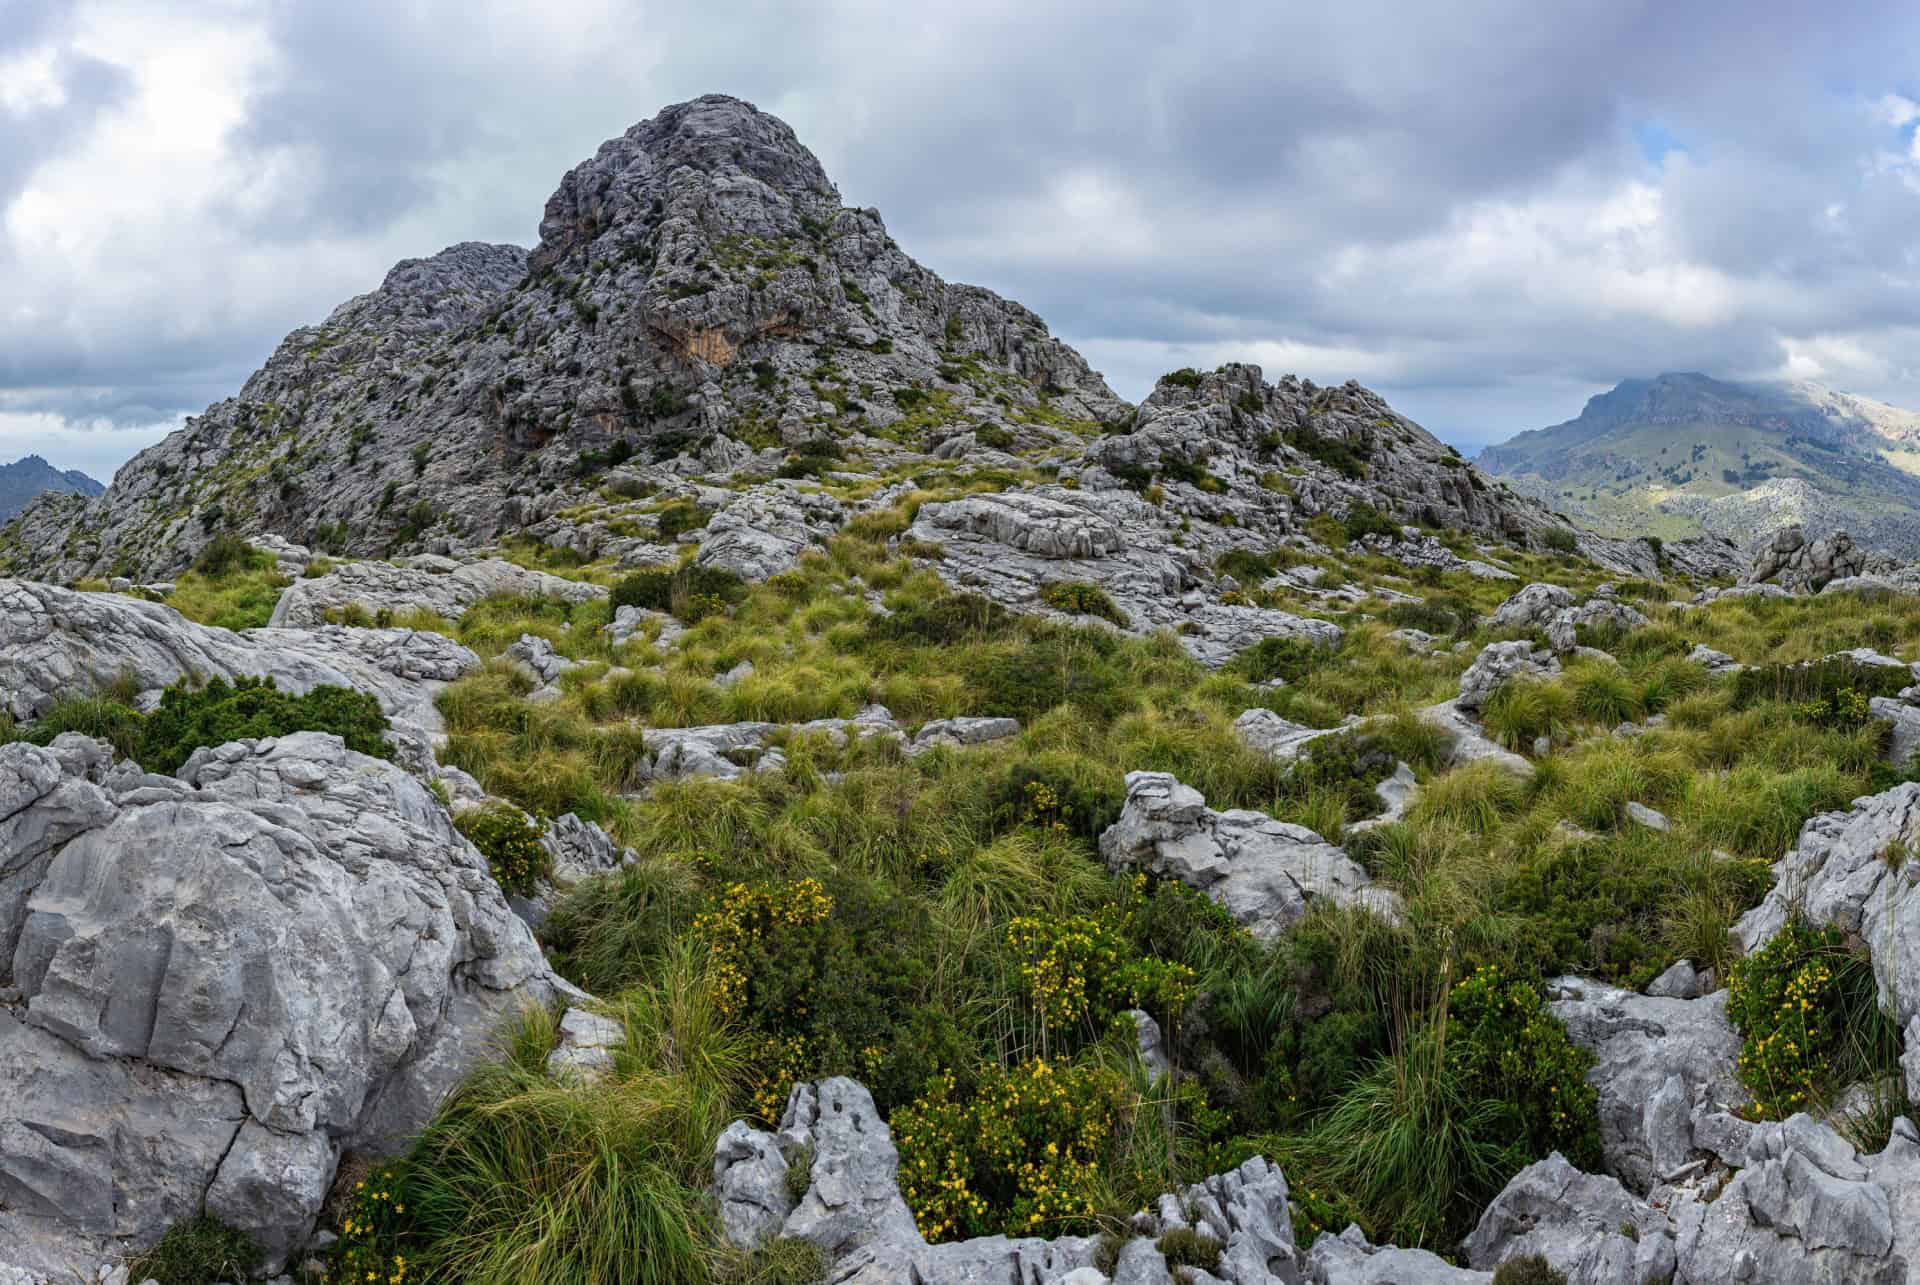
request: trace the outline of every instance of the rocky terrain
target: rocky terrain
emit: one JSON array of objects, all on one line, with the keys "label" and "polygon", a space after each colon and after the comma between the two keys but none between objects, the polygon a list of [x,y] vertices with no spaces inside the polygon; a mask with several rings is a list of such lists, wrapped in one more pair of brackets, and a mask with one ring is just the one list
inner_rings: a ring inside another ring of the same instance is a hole
[{"label": "rocky terrain", "polygon": [[1783,528],[1755,545],[1594,537],[1494,481],[1356,384],[1327,388],[1244,365],[1170,373],[1132,408],[1018,305],[932,277],[840,198],[784,125],[733,99],[703,98],[636,127],[563,181],[534,251],[456,246],[291,338],[245,389],[127,467],[97,502],[40,501],[5,533],[13,573],[0,587],[0,1284],[347,1280],[1381,1285],[1915,1280],[1920,1259],[1920,946],[1909,929],[1920,781],[1920,571],[1837,528]]},{"label": "rocky terrain", "polygon": [[1629,380],[1590,400],[1580,416],[1560,425],[1527,432],[1479,453],[1477,464],[1598,531],[1651,532],[1671,539],[1707,532],[1747,545],[1790,523],[1821,530],[1846,525],[1877,546],[1909,559],[1920,554],[1920,524],[1912,517],[1920,486],[1915,476],[1920,413],[1808,383],[1732,383],[1697,374],[1666,374],[1647,380]]},{"label": "rocky terrain", "polygon": [[102,484],[78,470],[58,470],[38,455],[31,455],[0,467],[0,523],[11,519],[37,497],[46,493],[70,494],[94,498],[106,490]]}]

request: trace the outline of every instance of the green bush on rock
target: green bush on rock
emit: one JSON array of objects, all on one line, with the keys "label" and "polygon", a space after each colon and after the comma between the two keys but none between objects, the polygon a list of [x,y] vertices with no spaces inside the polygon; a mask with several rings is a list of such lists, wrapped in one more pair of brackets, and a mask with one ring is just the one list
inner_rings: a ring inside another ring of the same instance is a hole
[{"label": "green bush on rock", "polygon": [[455,818],[455,827],[467,837],[487,860],[492,877],[504,890],[523,896],[531,895],[537,883],[551,871],[551,858],[540,842],[541,828],[511,805],[468,809]]},{"label": "green bush on rock", "polygon": [[161,1285],[212,1285],[216,1282],[246,1279],[264,1258],[260,1250],[246,1235],[204,1215],[174,1223],[153,1247],[128,1262],[129,1278],[138,1281],[156,1280]]}]

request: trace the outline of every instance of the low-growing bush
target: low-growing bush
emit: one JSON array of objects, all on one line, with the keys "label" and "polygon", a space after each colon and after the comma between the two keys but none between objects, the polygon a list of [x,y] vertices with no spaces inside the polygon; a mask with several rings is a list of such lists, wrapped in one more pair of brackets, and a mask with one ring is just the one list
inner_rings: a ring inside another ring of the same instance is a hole
[{"label": "low-growing bush", "polygon": [[1823,705],[1831,709],[1836,698],[1847,692],[1855,697],[1892,696],[1913,681],[1906,667],[1870,665],[1848,658],[1836,657],[1800,664],[1773,664],[1749,666],[1736,675],[1734,687],[1734,708],[1746,709],[1761,701],[1774,700],[1801,706]]},{"label": "low-growing bush", "polygon": [[867,633],[870,638],[887,641],[913,641],[946,646],[967,642],[1005,637],[1015,629],[1018,618],[1006,608],[984,596],[972,594],[948,594],[929,600],[915,600],[885,616],[876,616],[868,622]]},{"label": "low-growing bush", "polygon": [[1071,614],[1092,615],[1124,627],[1129,621],[1104,590],[1090,583],[1073,581],[1057,581],[1042,586],[1039,596],[1048,607]]},{"label": "low-growing bush", "polygon": [[1287,637],[1269,637],[1240,653],[1232,660],[1232,668],[1253,684],[1279,679],[1289,684],[1298,683],[1314,670],[1331,663],[1335,654],[1333,650],[1303,639]]},{"label": "low-growing bush", "polygon": [[257,550],[240,536],[227,532],[222,532],[214,537],[197,555],[192,565],[192,570],[211,579],[223,578],[233,572],[255,568],[261,561],[270,561],[270,555]]},{"label": "low-growing bush", "polygon": [[1156,1241],[1156,1246],[1169,1269],[1190,1268],[1212,1273],[1217,1271],[1221,1254],[1226,1245],[1218,1239],[1190,1228],[1177,1228],[1164,1234]]},{"label": "low-growing bush", "polygon": [[1369,504],[1362,502],[1354,502],[1342,518],[1342,528],[1350,542],[1370,535],[1379,536],[1392,540],[1401,537],[1400,527],[1391,517]]},{"label": "low-growing bush", "polygon": [[1494,1272],[1492,1285],[1568,1285],[1568,1278],[1565,1273],[1553,1267],[1544,1256],[1537,1254],[1527,1254],[1510,1259],[1500,1265]]},{"label": "low-growing bush", "polygon": [[1829,1091],[1875,1069],[1876,1060],[1891,1064],[1899,1045],[1897,1031],[1880,1011],[1873,969],[1863,950],[1851,949],[1843,932],[1835,927],[1816,927],[1794,917],[1763,947],[1734,964],[1729,982],[1727,1017],[1743,1036],[1738,1066],[1759,1118],[1776,1120],[1822,1105]]},{"label": "low-growing bush", "polygon": [[627,577],[613,587],[610,597],[611,609],[630,606],[667,612],[688,623],[714,612],[716,605],[721,607],[739,601],[746,593],[745,581],[731,571],[689,563],[681,567],[643,570]]},{"label": "low-growing bush", "polygon": [[455,826],[487,860],[493,879],[505,890],[523,896],[531,895],[537,883],[551,871],[551,856],[540,842],[541,828],[517,809],[505,805],[465,810],[455,820]]},{"label": "low-growing bush", "polygon": [[936,1081],[926,1096],[896,1111],[891,1122],[900,1155],[900,1187],[924,1237],[935,1243],[996,1234],[1051,1237],[1091,1231],[1102,1177],[1100,1169],[1130,1098],[1118,1073],[1099,1066],[1060,1065],[1037,1059],[1010,1070],[986,1069],[973,1093],[965,1093],[950,1076]]}]

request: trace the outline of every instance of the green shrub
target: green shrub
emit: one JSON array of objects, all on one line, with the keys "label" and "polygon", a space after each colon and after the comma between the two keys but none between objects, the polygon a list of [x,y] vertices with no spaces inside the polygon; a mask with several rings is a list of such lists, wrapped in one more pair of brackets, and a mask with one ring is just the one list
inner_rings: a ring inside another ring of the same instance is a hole
[{"label": "green shrub", "polygon": [[563,895],[540,926],[540,936],[558,972],[595,994],[615,994],[652,976],[674,942],[705,904],[693,866],[679,861],[642,861],[601,877],[584,881]]},{"label": "green shrub", "polygon": [[930,600],[914,600],[887,616],[877,616],[869,620],[866,628],[868,638],[885,641],[913,641],[945,646],[1004,637],[1014,631],[1019,619],[1005,607],[984,596],[971,594],[948,594]]},{"label": "green shrub", "polygon": [[1195,389],[1201,386],[1204,376],[1200,371],[1187,367],[1168,372],[1161,377],[1160,382],[1182,388]]},{"label": "green shrub", "polygon": [[1762,701],[1775,700],[1805,707],[1823,706],[1832,709],[1837,698],[1847,694],[1844,703],[1850,706],[1855,697],[1892,696],[1913,681],[1906,667],[1867,665],[1848,658],[1833,658],[1799,664],[1774,664],[1750,666],[1737,673],[1734,686],[1734,708],[1747,709]]},{"label": "green shrub", "polygon": [[128,1265],[130,1278],[137,1281],[156,1280],[161,1285],[212,1285],[216,1282],[246,1279],[265,1256],[248,1237],[208,1216],[202,1215],[174,1223],[152,1248],[134,1258]]},{"label": "green shrub", "polygon": [[1091,843],[1118,818],[1124,806],[1124,786],[1109,773],[1088,770],[1086,761],[1061,753],[1011,763],[993,787],[992,798],[996,827],[1005,830],[1022,824],[1059,829]]},{"label": "green shrub", "polygon": [[1189,1228],[1177,1228],[1163,1234],[1155,1244],[1169,1269],[1193,1268],[1213,1273],[1218,1269],[1220,1256],[1225,1247],[1224,1242]]},{"label": "green shrub", "polygon": [[1057,706],[1070,704],[1095,721],[1105,724],[1134,706],[1137,699],[1119,668],[1081,629],[1061,635],[1031,637],[1013,646],[1002,646],[962,658],[961,665],[970,704],[966,712],[989,716],[1008,716],[1027,722]]},{"label": "green shrub", "polygon": [[1391,540],[1399,539],[1401,535],[1400,527],[1393,519],[1370,504],[1354,502],[1342,519],[1342,527],[1349,541],[1356,541],[1366,536],[1375,535]]},{"label": "green shrub", "polygon": [[1328,467],[1350,480],[1362,480],[1367,476],[1371,447],[1363,441],[1357,443],[1344,438],[1321,435],[1312,428],[1303,428],[1287,431],[1274,444],[1283,441],[1324,466]]},{"label": "green shrub", "polygon": [[138,760],[148,771],[165,774],[176,772],[194,750],[235,740],[284,736],[301,730],[338,734],[349,749],[375,757],[391,759],[393,751],[386,737],[390,724],[373,695],[337,686],[321,685],[298,697],[278,690],[271,678],[240,677],[231,684],[218,677],[197,690],[178,683],[164,690],[159,708],[143,717]]},{"label": "green shrub", "polygon": [[1437,636],[1465,637],[1473,631],[1477,618],[1472,606],[1463,599],[1443,597],[1416,603],[1394,603],[1381,612],[1381,619],[1396,628],[1416,629]]},{"label": "green shrub", "polygon": [[1568,1277],[1562,1272],[1552,1267],[1545,1257],[1537,1254],[1518,1256],[1503,1263],[1494,1272],[1492,1285],[1568,1285]]},{"label": "green shrub", "polygon": [[1778,1119],[1822,1105],[1829,1087],[1846,1083],[1872,1068],[1877,1053],[1898,1051],[1898,1036],[1880,1010],[1873,970],[1863,951],[1850,950],[1844,933],[1832,926],[1816,928],[1795,917],[1770,941],[1734,965],[1729,983],[1728,1017],[1744,1040],[1738,1062],[1741,1078],[1754,1097],[1754,1110],[1761,1119]]},{"label": "green shrub", "polygon": [[1562,1023],[1550,1013],[1534,986],[1486,965],[1452,987],[1449,1002],[1446,1056],[1450,1071],[1459,1077],[1463,1092],[1470,1098],[1498,1102],[1502,1109],[1487,1131],[1505,1152],[1503,1166],[1511,1174],[1557,1149],[1578,1168],[1593,1170],[1601,1164],[1596,1091],[1585,1078],[1593,1056],[1572,1044]]},{"label": "green shrub", "polygon": [[1566,689],[1557,683],[1525,679],[1510,679],[1502,683],[1488,698],[1482,710],[1483,723],[1491,737],[1507,749],[1528,753],[1538,737],[1557,739],[1565,735],[1570,725],[1573,701]]},{"label": "green shrub", "polygon": [[705,526],[711,514],[690,500],[682,499],[669,502],[656,513],[660,541],[671,543],[682,533]]},{"label": "green shrub", "polygon": [[928,1095],[896,1111],[891,1122],[900,1155],[899,1185],[924,1237],[935,1243],[996,1234],[1051,1237],[1092,1231],[1103,1161],[1129,1100],[1118,1073],[1098,1066],[1072,1066],[1034,1060],[1012,1070],[986,1069],[973,1093],[964,1094],[950,1077],[936,1081]]},{"label": "green shrub", "polygon": [[659,568],[640,571],[620,581],[611,591],[610,606],[615,610],[624,605],[667,612],[689,623],[713,612],[715,603],[723,605],[740,601],[746,594],[745,582],[731,571],[690,563],[677,568]]},{"label": "green shrub", "polygon": [[8,723],[0,732],[0,742],[15,740],[46,746],[62,733],[73,732],[108,742],[119,757],[138,760],[142,743],[143,716],[127,705],[106,696],[64,697],[51,706],[43,716],[30,725],[18,726]]},{"label": "green shrub", "polygon": [[1287,637],[1271,637],[1262,640],[1239,654],[1232,660],[1232,668],[1252,683],[1263,683],[1278,678],[1289,684],[1298,683],[1313,671],[1330,663],[1334,655],[1332,650],[1303,639]]},{"label": "green shrub", "polygon": [[1543,547],[1551,551],[1563,554],[1573,554],[1577,549],[1577,536],[1571,529],[1554,527],[1541,531],[1540,542]]},{"label": "green shrub", "polygon": [[1040,591],[1041,601],[1054,609],[1071,614],[1092,615],[1124,627],[1128,624],[1127,618],[1102,589],[1092,583],[1071,581],[1056,581],[1044,585]]},{"label": "green shrub", "polygon": [[455,818],[455,826],[487,860],[492,878],[504,889],[522,896],[531,895],[537,883],[551,871],[551,857],[540,842],[541,828],[517,809],[505,806],[468,809]]},{"label": "green shrub", "polygon": [[210,579],[221,579],[234,572],[255,569],[260,563],[271,561],[270,556],[256,549],[240,536],[227,532],[222,532],[214,537],[200,552],[192,565],[192,570]]}]

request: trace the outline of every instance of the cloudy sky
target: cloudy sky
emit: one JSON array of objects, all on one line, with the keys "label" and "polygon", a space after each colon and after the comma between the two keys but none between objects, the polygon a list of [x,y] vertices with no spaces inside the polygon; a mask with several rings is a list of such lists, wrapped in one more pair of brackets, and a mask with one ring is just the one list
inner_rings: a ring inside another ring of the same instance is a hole
[{"label": "cloudy sky", "polygon": [[1132,399],[1163,369],[1240,358],[1327,382],[1357,377],[1463,448],[1573,416],[1586,396],[1624,377],[1691,368],[1730,377],[1794,376],[1920,406],[1920,6],[1856,0],[1840,5],[1761,0],[1357,0],[1212,2],[973,0],[963,5],[616,0],[0,0],[0,461],[30,451],[101,476],[208,402],[233,392],[285,332],[378,283],[389,264],[466,238],[530,243],[558,175],[633,122],[699,92],[732,92],[786,118],[819,155],[849,204],[878,206],[902,246],[945,277],[990,285],[1036,309]]}]

